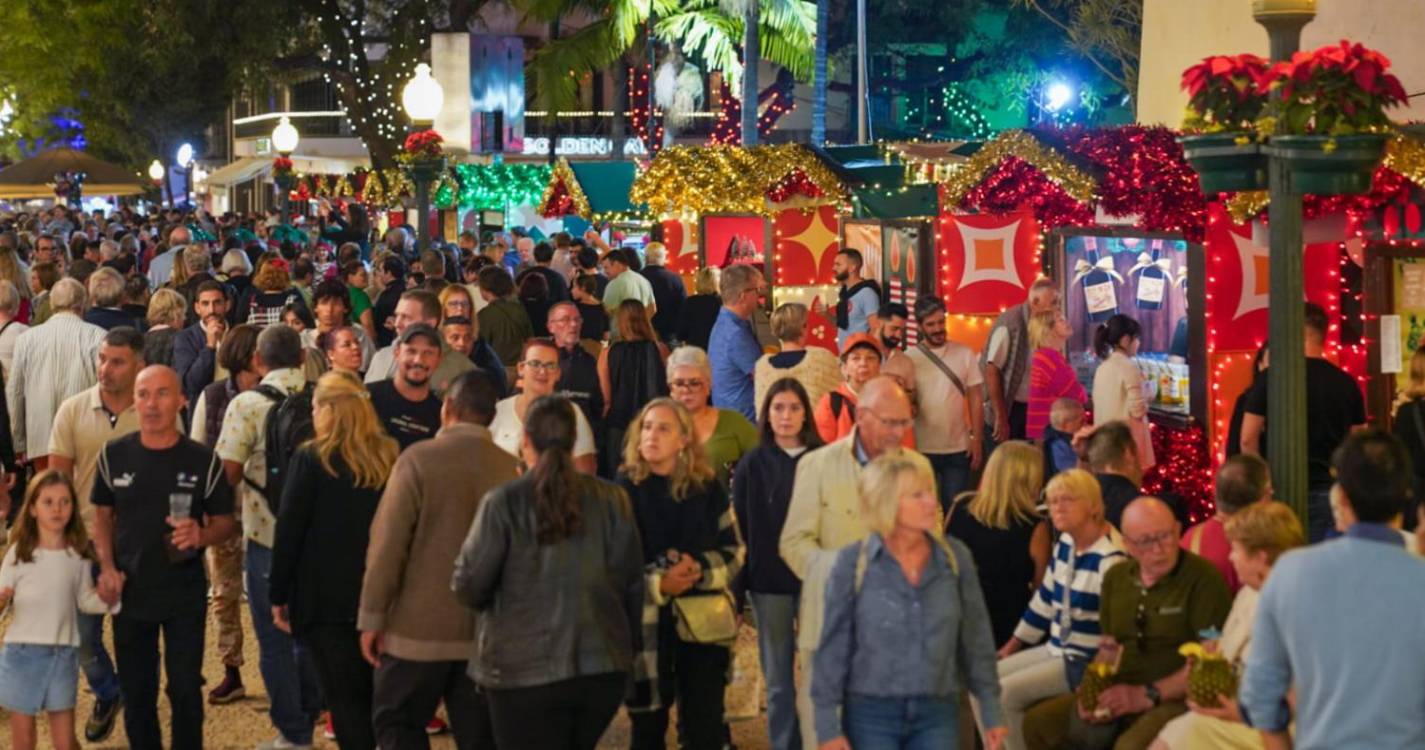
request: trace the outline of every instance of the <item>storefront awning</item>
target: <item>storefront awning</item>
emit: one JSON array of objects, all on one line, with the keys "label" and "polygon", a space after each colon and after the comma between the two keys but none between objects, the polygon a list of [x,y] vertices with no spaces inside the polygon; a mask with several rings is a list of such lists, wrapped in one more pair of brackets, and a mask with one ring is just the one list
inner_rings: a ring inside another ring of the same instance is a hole
[{"label": "storefront awning", "polygon": [[269,170],[272,159],[263,157],[243,157],[208,174],[205,182],[211,187],[226,188],[249,181]]}]

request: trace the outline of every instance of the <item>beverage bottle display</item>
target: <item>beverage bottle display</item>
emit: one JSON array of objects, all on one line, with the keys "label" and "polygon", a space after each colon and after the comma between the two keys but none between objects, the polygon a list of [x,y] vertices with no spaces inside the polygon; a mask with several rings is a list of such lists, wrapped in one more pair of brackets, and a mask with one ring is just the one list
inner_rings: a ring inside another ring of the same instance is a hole
[{"label": "beverage bottle display", "polygon": [[1151,253],[1140,253],[1135,270],[1138,270],[1135,303],[1137,308],[1145,310],[1158,310],[1162,308],[1167,286],[1170,276],[1168,270],[1171,266],[1171,259],[1160,257],[1163,240],[1150,240]]},{"label": "beverage bottle display", "polygon": [[1111,253],[1105,247],[1105,254],[1100,258],[1098,238],[1084,237],[1085,259],[1076,263],[1076,279],[1084,293],[1088,320],[1093,323],[1102,323],[1119,312],[1115,281],[1121,281],[1121,278],[1114,269]]}]

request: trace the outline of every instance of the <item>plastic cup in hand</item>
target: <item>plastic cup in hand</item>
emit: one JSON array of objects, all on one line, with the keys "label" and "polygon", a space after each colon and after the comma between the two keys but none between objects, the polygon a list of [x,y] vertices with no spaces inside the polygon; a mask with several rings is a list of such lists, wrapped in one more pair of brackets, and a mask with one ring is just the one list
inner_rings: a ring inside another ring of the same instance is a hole
[{"label": "plastic cup in hand", "polygon": [[169,515],[175,519],[186,519],[191,517],[193,496],[189,493],[172,493],[169,497]]}]

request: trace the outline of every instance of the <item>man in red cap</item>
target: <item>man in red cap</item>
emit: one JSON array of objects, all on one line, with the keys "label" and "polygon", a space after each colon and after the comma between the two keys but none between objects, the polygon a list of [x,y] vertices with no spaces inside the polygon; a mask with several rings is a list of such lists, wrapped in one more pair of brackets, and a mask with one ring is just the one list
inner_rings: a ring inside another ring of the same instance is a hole
[{"label": "man in red cap", "polygon": [[[884,351],[876,337],[866,332],[852,334],[845,339],[841,353],[843,383],[835,390],[825,395],[814,409],[814,419],[818,431],[824,441],[831,443],[849,434],[856,423],[856,407],[862,387],[870,380],[880,374]],[[906,447],[913,447],[913,434],[907,430]]]}]

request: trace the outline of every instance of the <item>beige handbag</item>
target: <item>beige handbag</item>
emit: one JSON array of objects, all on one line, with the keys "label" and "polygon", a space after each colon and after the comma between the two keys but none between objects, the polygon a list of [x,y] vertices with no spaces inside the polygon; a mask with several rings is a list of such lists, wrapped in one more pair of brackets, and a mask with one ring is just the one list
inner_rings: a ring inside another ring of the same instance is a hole
[{"label": "beige handbag", "polygon": [[692,593],[674,598],[671,605],[676,621],[676,631],[680,639],[687,642],[711,645],[730,645],[736,638],[738,628],[734,601],[732,595],[725,590],[720,592]]}]

